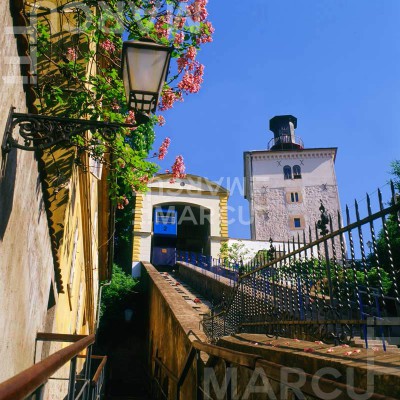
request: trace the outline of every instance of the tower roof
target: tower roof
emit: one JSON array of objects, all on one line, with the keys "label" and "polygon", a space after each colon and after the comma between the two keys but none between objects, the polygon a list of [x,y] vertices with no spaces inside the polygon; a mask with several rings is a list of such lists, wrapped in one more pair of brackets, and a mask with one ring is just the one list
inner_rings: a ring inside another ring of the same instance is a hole
[{"label": "tower roof", "polygon": [[284,115],[280,116],[276,116],[271,119],[270,120],[270,130],[275,133],[276,130],[280,128],[283,124],[291,122],[295,125],[294,126],[295,130],[297,127],[297,118],[292,115]]}]

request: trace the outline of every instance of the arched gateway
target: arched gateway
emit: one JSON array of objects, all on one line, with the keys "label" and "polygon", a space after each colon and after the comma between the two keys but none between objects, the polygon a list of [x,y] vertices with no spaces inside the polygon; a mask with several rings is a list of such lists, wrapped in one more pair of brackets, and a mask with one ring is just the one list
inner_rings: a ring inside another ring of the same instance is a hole
[{"label": "arched gateway", "polygon": [[218,257],[221,243],[228,240],[228,227],[227,204],[229,193],[225,188],[203,177],[188,174],[184,179],[177,179],[171,184],[171,175],[164,174],[156,176],[148,186],[150,190],[144,194],[137,194],[136,201],[134,219],[133,248],[133,275],[138,275],[140,270],[138,266],[140,261],[150,261],[156,265],[174,265],[176,250],[195,252],[214,257]]}]

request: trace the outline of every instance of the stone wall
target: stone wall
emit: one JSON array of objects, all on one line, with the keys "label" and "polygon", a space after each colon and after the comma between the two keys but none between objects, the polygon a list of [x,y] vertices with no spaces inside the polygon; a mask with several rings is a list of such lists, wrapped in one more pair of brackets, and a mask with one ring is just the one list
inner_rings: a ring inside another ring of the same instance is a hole
[{"label": "stone wall", "polygon": [[[51,283],[53,279],[53,261],[50,244],[47,218],[44,205],[37,163],[33,153],[14,149],[8,156],[4,169],[4,176],[0,178],[0,324],[2,331],[0,337],[0,382],[32,365],[34,355],[35,339],[37,331],[52,330],[51,309],[48,313],[49,292],[55,287]],[[10,107],[15,106],[18,112],[26,112],[26,104],[20,67],[21,59],[18,54],[9,5],[10,1],[1,1],[0,6],[0,19],[2,28],[0,32],[0,57],[1,61],[0,68],[0,142],[2,142],[6,122]],[[0,154],[1,165],[5,164],[5,158]]]}]

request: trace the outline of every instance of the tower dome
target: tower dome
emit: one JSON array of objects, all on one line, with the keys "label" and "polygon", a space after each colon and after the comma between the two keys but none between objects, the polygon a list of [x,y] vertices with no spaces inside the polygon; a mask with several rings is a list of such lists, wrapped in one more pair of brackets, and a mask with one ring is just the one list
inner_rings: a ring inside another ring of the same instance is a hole
[{"label": "tower dome", "polygon": [[270,141],[268,146],[268,150],[284,150],[303,149],[304,145],[301,139],[295,135],[295,130],[297,127],[297,118],[291,115],[284,115],[282,116],[277,116],[273,117],[270,121],[270,129],[274,134],[274,138]]}]

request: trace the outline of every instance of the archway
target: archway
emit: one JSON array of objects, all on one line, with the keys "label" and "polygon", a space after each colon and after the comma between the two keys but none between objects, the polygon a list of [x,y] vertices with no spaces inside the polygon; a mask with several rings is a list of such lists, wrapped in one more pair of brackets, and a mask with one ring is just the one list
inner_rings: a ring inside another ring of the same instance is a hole
[{"label": "archway", "polygon": [[210,218],[210,210],[204,207],[195,204],[173,202],[175,203],[164,203],[153,206],[153,220],[152,224],[153,228],[151,256],[151,260],[154,265],[158,265],[171,266],[175,264],[176,255],[176,251],[187,251],[207,255],[211,255]]}]

